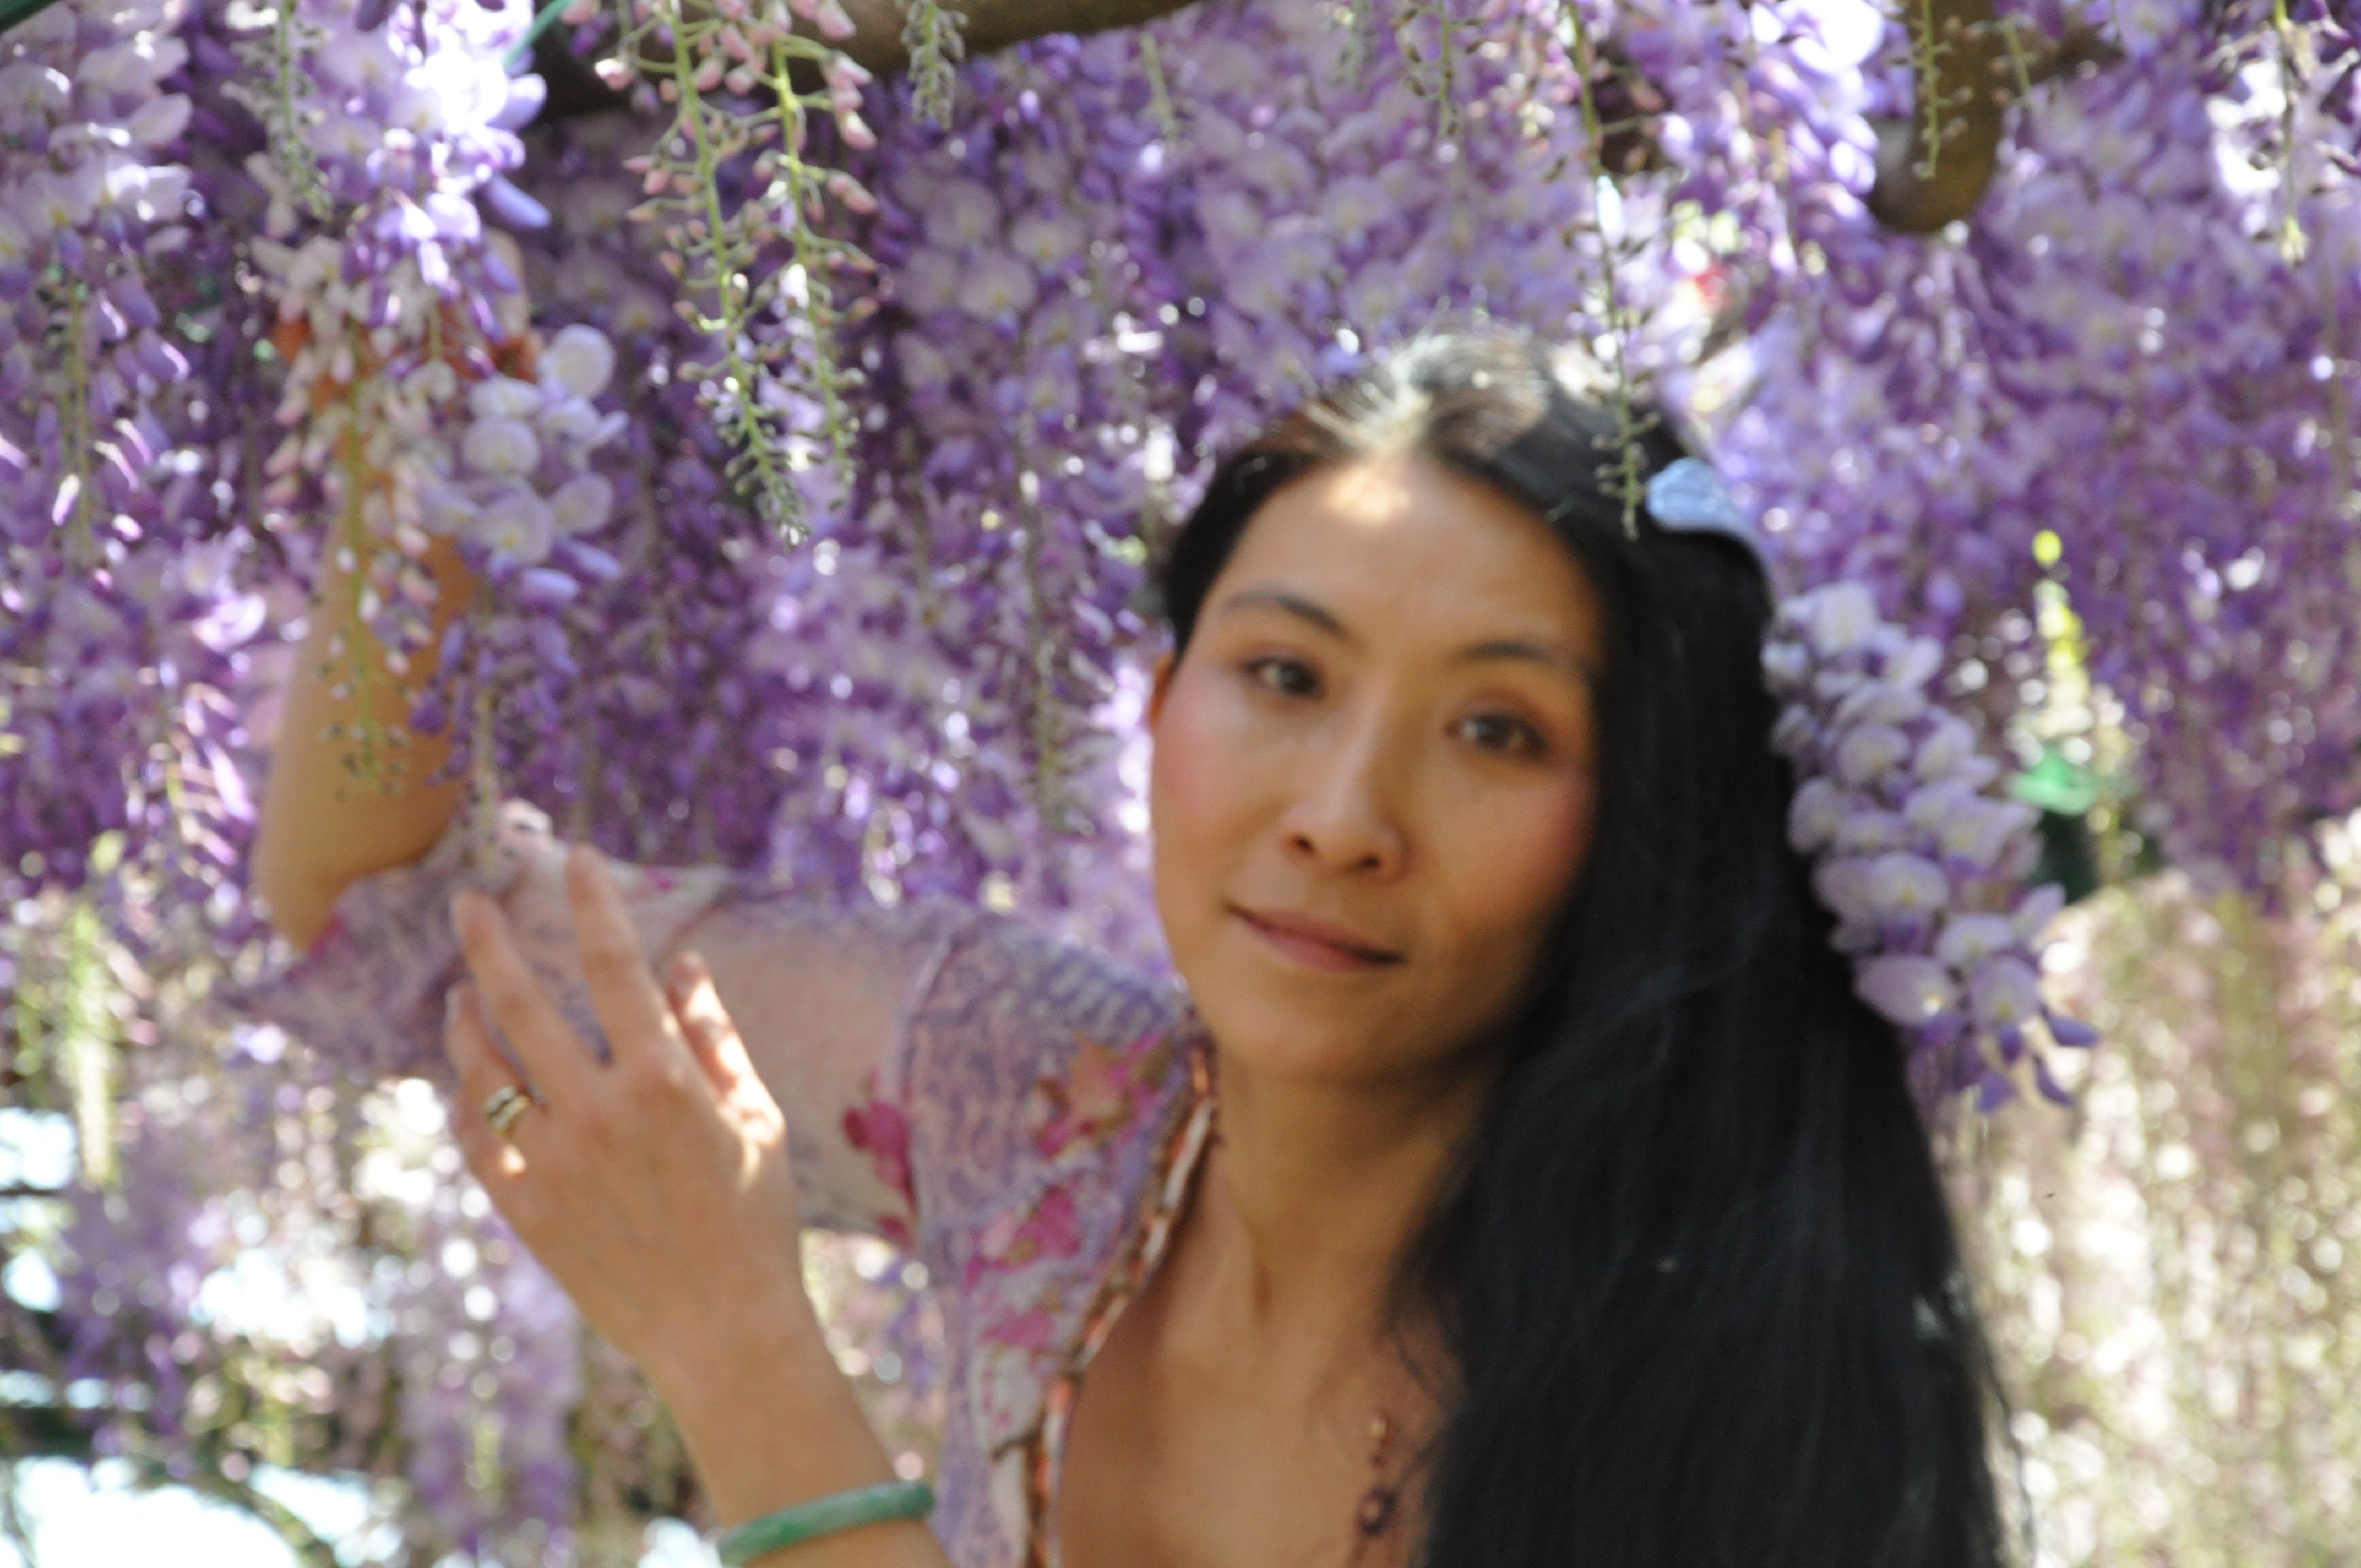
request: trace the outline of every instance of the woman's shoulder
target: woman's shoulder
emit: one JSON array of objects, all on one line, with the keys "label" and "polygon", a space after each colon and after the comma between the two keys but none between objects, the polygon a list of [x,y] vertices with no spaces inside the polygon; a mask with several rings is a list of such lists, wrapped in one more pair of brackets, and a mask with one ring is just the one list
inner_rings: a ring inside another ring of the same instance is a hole
[{"label": "woman's shoulder", "polygon": [[943,1023],[979,1022],[1055,1039],[1134,1040],[1178,1022],[1187,1010],[1186,995],[1170,972],[1151,964],[1126,962],[1093,947],[1060,937],[1027,919],[963,903],[933,900],[917,906],[916,919],[943,937],[943,956],[926,990],[928,1015]]},{"label": "woman's shoulder", "polygon": [[950,947],[913,1045],[920,1211],[927,1218],[927,1262],[952,1303],[955,1436],[945,1440],[982,1465],[1018,1461],[1014,1444],[1040,1422],[1049,1383],[1129,1284],[1141,1245],[1174,1196],[1170,1180],[1198,1101],[1209,1041],[1184,990],[1174,981],[1011,920],[984,918]]},{"label": "woman's shoulder", "polygon": [[906,1106],[933,1158],[918,1162],[939,1214],[993,1215],[1060,1191],[1071,1201],[1116,1202],[1189,1088],[1188,1058],[1199,1028],[1185,992],[1171,978],[1057,938],[1018,918],[967,908],[947,918],[947,940],[908,1019]]}]

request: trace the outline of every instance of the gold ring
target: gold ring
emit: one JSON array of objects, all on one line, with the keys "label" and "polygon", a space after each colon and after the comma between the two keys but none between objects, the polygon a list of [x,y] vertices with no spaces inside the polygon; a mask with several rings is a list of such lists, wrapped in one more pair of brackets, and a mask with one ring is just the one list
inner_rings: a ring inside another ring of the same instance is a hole
[{"label": "gold ring", "polygon": [[515,1124],[534,1102],[529,1093],[515,1085],[506,1085],[487,1098],[482,1109],[482,1115],[497,1135],[507,1141]]}]

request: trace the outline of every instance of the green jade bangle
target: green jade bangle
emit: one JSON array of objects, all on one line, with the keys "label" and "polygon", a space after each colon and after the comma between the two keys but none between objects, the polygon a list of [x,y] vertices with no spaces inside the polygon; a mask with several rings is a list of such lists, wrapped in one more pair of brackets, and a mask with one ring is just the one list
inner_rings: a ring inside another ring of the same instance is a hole
[{"label": "green jade bangle", "polygon": [[895,1481],[839,1492],[767,1514],[720,1534],[714,1547],[724,1568],[737,1568],[763,1555],[858,1526],[879,1522],[923,1519],[935,1507],[935,1494],[924,1482]]}]

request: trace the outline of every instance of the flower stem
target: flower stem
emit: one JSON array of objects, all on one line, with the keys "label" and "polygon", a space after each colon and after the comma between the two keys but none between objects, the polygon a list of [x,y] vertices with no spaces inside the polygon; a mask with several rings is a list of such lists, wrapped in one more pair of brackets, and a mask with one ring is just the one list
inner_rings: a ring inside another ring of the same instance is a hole
[{"label": "flower stem", "polygon": [[964,14],[939,0],[906,0],[906,18],[902,39],[907,57],[914,104],[921,120],[939,126],[949,126],[953,110],[957,66],[965,58]]},{"label": "flower stem", "polygon": [[[1653,422],[1640,413],[1630,371],[1628,336],[1633,326],[1632,313],[1621,300],[1618,264],[1621,237],[1609,236],[1595,217],[1599,240],[1604,314],[1612,379],[1611,404],[1617,423],[1617,455],[1609,469],[1621,503],[1622,522],[1627,537],[1635,537],[1643,491],[1642,460],[1639,440]],[[1594,165],[1594,215],[1601,188],[1613,189],[1612,179],[1603,165],[1604,130],[1596,95],[1597,51],[1577,0],[1566,0],[1563,9],[1571,27],[1582,118]]]},{"label": "flower stem", "polygon": [[[784,472],[766,422],[756,402],[758,367],[744,351],[749,325],[744,302],[749,285],[740,268],[750,258],[733,240],[717,183],[720,165],[707,120],[707,111],[696,81],[695,27],[675,7],[670,16],[675,38],[671,64],[680,105],[676,124],[687,130],[695,150],[695,198],[703,208],[703,236],[690,236],[690,248],[700,250],[715,292],[717,314],[699,324],[720,338],[720,395],[713,401],[718,425],[738,451],[737,464],[752,469],[754,499],[766,518],[793,543],[804,532],[800,496]],[[799,102],[782,99],[782,118],[791,112],[801,115]]]},{"label": "flower stem", "polygon": [[91,378],[86,345],[88,290],[85,282],[77,277],[69,283],[69,310],[64,358],[68,376],[67,393],[61,412],[60,454],[75,489],[66,554],[69,563],[85,571],[97,568],[99,558],[91,516],[93,491],[89,462],[93,440],[90,417]]}]

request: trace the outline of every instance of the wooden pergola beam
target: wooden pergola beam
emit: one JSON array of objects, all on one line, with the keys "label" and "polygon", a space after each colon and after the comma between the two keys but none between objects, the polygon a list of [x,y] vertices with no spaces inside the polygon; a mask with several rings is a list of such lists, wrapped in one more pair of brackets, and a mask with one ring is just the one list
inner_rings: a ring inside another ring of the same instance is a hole
[{"label": "wooden pergola beam", "polygon": [[2015,31],[1997,16],[1993,0],[1905,0],[1914,40],[1915,101],[1906,136],[1895,134],[1882,151],[1878,174],[1868,205],[1885,227],[1905,233],[1931,234],[1969,216],[1980,203],[1996,170],[2008,106],[2032,86],[2082,67],[2119,58],[2114,48],[2088,28],[2072,28],[2059,41]]},{"label": "wooden pergola beam", "polygon": [[[1143,23],[1183,8],[1191,0],[946,0],[946,7],[965,16],[964,37],[970,53],[989,52],[1036,38],[1060,33],[1090,34]],[[858,62],[878,74],[898,71],[908,63],[902,44],[905,9],[902,0],[844,0],[846,11],[856,26],[856,36],[840,46]]]},{"label": "wooden pergola beam", "polygon": [[[1991,0],[1904,0],[1918,8],[1912,26],[1917,44],[1916,107],[1908,133],[1883,159],[1869,206],[1882,225],[1903,233],[1932,233],[1971,214],[1996,172],[2007,108],[2026,88],[2114,53],[2094,32],[2076,28],[2059,41],[2010,35]],[[1055,32],[1088,33],[1137,25],[1183,8],[1191,0],[963,0],[969,52],[983,53]],[[903,70],[903,0],[845,0],[858,32],[844,47],[862,64],[881,74]]]}]

